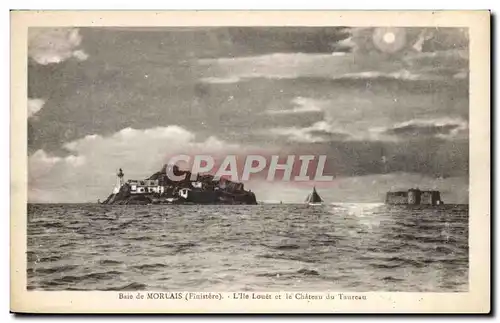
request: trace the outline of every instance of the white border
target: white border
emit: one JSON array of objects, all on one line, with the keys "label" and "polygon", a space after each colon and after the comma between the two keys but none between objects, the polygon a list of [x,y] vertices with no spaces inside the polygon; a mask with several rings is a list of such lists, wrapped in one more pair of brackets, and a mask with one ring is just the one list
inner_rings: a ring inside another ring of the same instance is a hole
[{"label": "white border", "polygon": [[[133,7],[129,5],[116,5],[116,2],[98,1],[91,0],[78,2],[78,1],[67,2],[61,1],[44,1],[41,8],[39,1],[20,1],[1,2],[8,8],[39,9],[88,9],[111,8],[118,9],[122,8],[137,9],[159,8],[172,9],[227,9],[234,8],[235,4],[228,1],[211,1],[209,6],[201,1],[184,0],[178,4],[171,4],[163,8],[164,2],[143,0],[135,3]],[[487,1],[479,0],[463,2],[453,1],[442,3],[424,0],[416,1],[391,1],[381,0],[376,2],[376,9],[484,9],[491,8],[495,13],[498,1]],[[374,3],[370,1],[362,1],[352,0],[344,2],[335,3],[335,7],[329,7],[325,6],[326,1],[312,0],[295,5],[298,1],[287,1],[255,0],[246,5],[239,1],[238,7],[248,9],[263,9],[267,8],[290,9],[299,7],[303,9],[372,9]],[[0,119],[3,123],[0,129],[4,130],[4,136],[0,136],[0,144],[5,156],[4,163],[0,169],[4,178],[9,177],[9,138],[10,116],[9,109],[0,109]],[[10,65],[9,20],[8,10],[4,10],[2,16],[3,29],[3,39],[6,43],[6,49],[1,53],[5,66]],[[1,189],[1,196],[5,199],[1,205],[4,214],[9,214],[10,192],[8,185],[5,181]],[[4,106],[9,106],[9,90],[10,78],[6,72],[4,90],[3,94]],[[9,233],[9,222],[8,217],[4,216],[5,223],[2,227],[6,231],[3,237],[8,241]],[[10,297],[9,289],[4,289],[7,298],[6,303]],[[6,242],[6,253],[4,259],[7,259],[9,252]],[[498,85],[491,91],[498,92]],[[5,277],[9,277],[8,268]],[[498,221],[496,221],[496,227],[491,229],[497,229]],[[495,33],[495,40],[499,34]]]}]

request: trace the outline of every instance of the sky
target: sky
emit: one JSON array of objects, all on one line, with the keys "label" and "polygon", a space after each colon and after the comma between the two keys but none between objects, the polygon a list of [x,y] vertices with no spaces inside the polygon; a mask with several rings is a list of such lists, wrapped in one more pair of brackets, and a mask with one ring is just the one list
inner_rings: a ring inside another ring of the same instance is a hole
[{"label": "sky", "polygon": [[233,154],[243,157],[251,153],[270,155],[307,154],[328,156],[324,174],[335,177],[331,183],[266,181],[262,176],[255,176],[243,184],[256,193],[258,201],[302,202],[315,184],[326,202],[383,202],[386,191],[417,187],[421,189],[440,189],[444,203],[468,203],[469,145],[469,83],[468,31],[460,28],[263,27],[101,28],[30,28],[28,42],[28,202],[93,202],[107,198],[115,185],[117,168],[123,168],[126,180],[144,178],[159,170],[172,155],[202,153],[218,156]]}]

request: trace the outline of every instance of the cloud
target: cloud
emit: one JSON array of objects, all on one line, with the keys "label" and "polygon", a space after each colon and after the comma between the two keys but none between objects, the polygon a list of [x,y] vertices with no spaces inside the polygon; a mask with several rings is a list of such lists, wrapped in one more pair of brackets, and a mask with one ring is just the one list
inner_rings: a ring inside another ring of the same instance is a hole
[{"label": "cloud", "polygon": [[311,143],[326,142],[334,140],[344,140],[350,136],[345,133],[335,130],[333,126],[326,121],[319,121],[308,127],[301,128],[293,127],[279,127],[270,129],[263,132],[273,136],[286,136],[288,141],[303,143]]},{"label": "cloud", "polygon": [[468,78],[469,74],[470,73],[466,70],[463,70],[453,75],[453,78],[458,79],[464,79]]},{"label": "cloud", "polygon": [[80,156],[70,155],[63,157],[55,156],[51,156],[47,154],[44,150],[39,150],[30,156],[30,161],[35,164],[42,165],[46,165],[50,168],[60,163],[63,163],[69,166],[75,167],[79,167],[85,163],[85,156]]},{"label": "cloud", "polygon": [[90,56],[83,51],[83,50],[77,50],[73,52],[73,56],[80,60],[85,60]]},{"label": "cloud", "polygon": [[[212,83],[223,83],[219,80],[243,80],[249,78],[257,78],[286,79],[295,78],[301,76],[313,76],[324,75],[326,69],[328,72],[330,66],[336,65],[341,56],[334,56],[327,54],[282,53],[275,53],[257,56],[230,58],[200,59],[198,62],[200,66],[208,68],[205,74],[209,74],[201,80]],[[338,60],[331,60],[332,56]]]},{"label": "cloud", "polygon": [[401,138],[435,137],[446,139],[450,138],[454,138],[460,135],[467,135],[468,124],[465,120],[444,118],[444,119],[425,120],[419,119],[412,120],[395,125],[383,131],[384,134]]},{"label": "cloud", "polygon": [[28,31],[28,56],[39,64],[45,65],[59,63],[73,57],[77,58],[79,60],[85,60],[89,57],[83,50],[79,48],[82,38],[78,28],[37,28],[31,27]]},{"label": "cloud", "polygon": [[[468,69],[468,36],[458,28],[441,28],[437,29],[421,28],[350,28],[351,37],[338,41],[333,48],[331,53],[299,53],[280,52],[256,56],[202,59],[198,60],[199,66],[207,68],[201,81],[215,84],[232,83],[253,78],[286,79],[293,79],[303,77],[314,77],[330,79],[365,79],[385,78],[409,80],[445,80],[464,69]],[[391,41],[384,40],[387,34],[392,34]]]},{"label": "cloud", "polygon": [[264,111],[264,114],[276,115],[277,114],[297,114],[315,112],[323,112],[323,108],[319,105],[322,103],[318,100],[308,98],[300,97],[295,97],[291,102],[296,106],[290,109],[286,109],[276,110],[278,109]]},{"label": "cloud", "polygon": [[[84,165],[86,161],[85,157],[81,156],[69,155],[65,157],[55,156],[47,154],[44,150],[37,150],[36,152],[29,156],[28,162],[29,178],[32,183],[37,181],[41,177],[43,177],[50,173],[54,168],[65,169],[72,169],[75,167],[80,167]],[[56,178],[55,181],[59,181]]]},{"label": "cloud", "polygon": [[203,60],[203,65],[213,64],[208,68],[207,73],[212,73],[216,75],[201,78],[199,82],[213,84],[228,84],[242,82],[249,79],[259,78],[274,79],[294,79],[303,77],[320,78],[335,80],[364,79],[368,80],[381,79],[389,79],[413,81],[418,80],[448,80],[448,69],[453,75],[468,67],[468,60],[463,57],[461,53],[455,52],[453,54],[433,55],[418,54],[410,55],[398,61],[377,63],[368,59],[364,62],[355,59],[351,56],[342,56],[336,55],[291,53],[287,54],[274,54],[249,58],[220,59],[207,60]]},{"label": "cloud", "polygon": [[162,165],[168,162],[174,154],[184,154],[207,153],[216,155],[239,150],[241,146],[222,141],[215,137],[209,137],[198,140],[195,134],[179,126],[168,126],[148,129],[141,129],[125,128],[109,136],[91,135],[64,144],[64,148],[70,153],[67,157],[51,156],[41,149],[29,156],[29,201],[34,202],[69,202],[95,201],[99,198],[104,199],[110,194],[115,181],[115,170],[122,167],[128,178],[143,178],[161,169]]},{"label": "cloud", "polygon": [[367,142],[392,142],[412,140],[414,139],[419,140],[427,138],[433,138],[447,140],[464,139],[468,139],[468,122],[462,119],[456,118],[416,119],[407,121],[384,127],[351,128],[348,132],[343,125],[328,118],[326,120],[318,121],[307,127],[277,127],[257,132],[261,135],[285,137],[287,141],[299,143],[323,143],[335,141],[344,142],[358,142],[362,141]]},{"label": "cloud", "polygon": [[208,77],[200,79],[200,82],[204,83],[213,84],[228,84],[237,83],[241,81],[242,80],[238,77],[219,78],[217,77]]},{"label": "cloud", "polygon": [[425,80],[434,79],[438,77],[433,77],[429,75],[411,73],[413,72],[404,69],[393,72],[389,72],[389,73],[377,71],[370,71],[355,73],[346,73],[335,78],[338,79],[362,79],[367,80],[384,79],[407,80]]},{"label": "cloud", "polygon": [[28,112],[28,117],[30,117],[34,115],[43,108],[44,104],[45,104],[45,100],[41,99],[30,99],[29,97],[28,102],[28,108],[27,106]]},{"label": "cloud", "polygon": [[428,40],[432,38],[433,34],[434,33],[427,31],[429,30],[423,29],[418,36],[417,40],[415,42],[412,47],[416,50],[416,51],[421,52],[423,48],[423,44]]},{"label": "cloud", "polygon": [[[350,33],[350,37],[338,43],[340,46],[349,47],[351,52],[359,54],[390,54],[405,55],[411,52],[433,52],[444,51],[452,49],[467,49],[469,40],[467,29],[463,28],[447,27],[438,27],[430,28],[412,27],[408,28],[400,27],[356,27],[352,28],[347,28],[347,32]],[[399,50],[393,52],[389,51],[383,51],[389,46],[395,47]],[[387,42],[383,37],[388,34],[392,34],[391,41]]]},{"label": "cloud", "polygon": [[[125,128],[109,136],[89,135],[77,140],[64,144],[63,147],[71,152],[91,156],[107,155],[110,157],[121,160],[129,160],[134,164],[138,162],[153,169],[165,162],[170,153],[189,153],[193,151],[204,150],[216,151],[227,149],[235,149],[239,147],[238,145],[223,142],[212,136],[198,142],[195,134],[179,126],[171,125],[173,126],[159,127],[144,129]],[[142,157],[146,157],[146,163]]]},{"label": "cloud", "polygon": [[469,55],[467,50],[463,49],[454,49],[450,50],[446,50],[435,52],[426,52],[416,53],[412,55],[408,55],[403,58],[404,62],[412,69],[419,69],[424,72],[437,74],[437,72],[447,69],[454,71],[458,71],[462,69],[468,69]]}]

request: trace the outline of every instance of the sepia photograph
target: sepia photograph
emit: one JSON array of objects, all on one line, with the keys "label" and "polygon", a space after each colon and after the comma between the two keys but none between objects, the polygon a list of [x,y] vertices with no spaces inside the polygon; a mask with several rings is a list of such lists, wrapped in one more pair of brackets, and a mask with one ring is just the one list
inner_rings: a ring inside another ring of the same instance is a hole
[{"label": "sepia photograph", "polygon": [[[268,25],[213,24],[143,25],[54,24],[41,14],[46,24],[25,26],[23,58],[26,88],[20,91],[27,103],[26,114],[17,115],[25,130],[17,154],[25,159],[22,200],[17,209],[25,212],[22,227],[25,249],[15,251],[21,261],[24,293],[51,292],[112,292],[116,301],[140,298],[155,300],[277,300],[275,293],[285,292],[294,302],[335,301],[370,301],[366,293],[450,293],[459,297],[474,290],[471,275],[474,234],[489,236],[489,193],[489,123],[489,104],[472,100],[471,93],[479,84],[472,82],[473,25],[433,24],[386,23],[380,14],[378,24],[361,25],[343,18],[328,24]],[[471,182],[487,197],[486,203],[474,201]],[[488,14],[480,12],[460,21],[488,21]],[[475,217],[487,231],[474,233],[471,219]],[[489,268],[489,239],[480,260]],[[489,99],[489,74],[481,77]],[[485,51],[473,59],[486,61],[490,53]],[[477,214],[470,205],[484,203]],[[488,22],[477,29],[488,34]],[[473,178],[474,161],[480,182]],[[485,161],[481,166],[473,158],[477,156]]]}]

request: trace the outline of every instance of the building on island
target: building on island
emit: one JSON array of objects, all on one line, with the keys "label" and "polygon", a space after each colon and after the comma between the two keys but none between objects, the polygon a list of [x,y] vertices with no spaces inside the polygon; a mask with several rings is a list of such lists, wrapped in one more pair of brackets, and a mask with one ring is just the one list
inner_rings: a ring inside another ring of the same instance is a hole
[{"label": "building on island", "polygon": [[160,185],[158,180],[152,180],[148,179],[142,180],[133,180],[131,179],[126,182],[130,185],[130,193],[132,194],[151,193],[158,193],[160,194],[164,192],[165,188],[164,186]]},{"label": "building on island", "polygon": [[[124,181],[124,174],[121,168],[117,173],[117,182],[112,194],[106,200],[99,204],[158,204],[169,203],[220,204],[257,204],[256,198],[253,192],[245,190],[243,183],[237,183],[227,179],[215,177],[209,174],[192,174],[188,171],[181,170],[175,165],[164,165],[160,171],[155,173],[147,178],[139,180],[131,179]],[[167,174],[173,174],[180,177],[178,179],[172,178]]]},{"label": "building on island", "polygon": [[423,190],[411,188],[410,190],[404,191],[387,192],[386,197],[385,204],[401,205],[439,205],[444,203],[441,199],[440,192],[435,190]]}]

